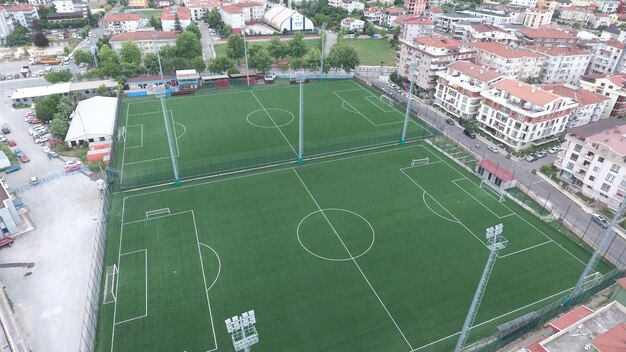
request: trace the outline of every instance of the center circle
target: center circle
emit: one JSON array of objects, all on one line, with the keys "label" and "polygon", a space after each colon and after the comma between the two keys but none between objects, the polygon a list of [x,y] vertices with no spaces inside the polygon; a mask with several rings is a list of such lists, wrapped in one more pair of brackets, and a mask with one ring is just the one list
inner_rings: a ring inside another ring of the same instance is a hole
[{"label": "center circle", "polygon": [[362,216],[346,209],[328,208],[315,211],[305,216],[297,226],[297,237],[300,244],[307,252],[321,259],[331,261],[348,261],[356,259],[366,254],[373,246],[375,239],[375,233],[371,224]]},{"label": "center circle", "polygon": [[254,126],[262,128],[279,128],[285,126],[289,124],[295,120],[295,116],[290,111],[282,109],[276,108],[268,108],[256,110],[247,115],[246,119],[248,123]]}]

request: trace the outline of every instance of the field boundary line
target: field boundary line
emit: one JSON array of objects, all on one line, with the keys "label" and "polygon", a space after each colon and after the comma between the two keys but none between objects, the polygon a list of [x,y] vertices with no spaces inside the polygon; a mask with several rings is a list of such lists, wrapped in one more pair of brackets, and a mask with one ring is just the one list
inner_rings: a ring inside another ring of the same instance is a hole
[{"label": "field boundary line", "polygon": [[[456,180],[452,180],[454,181],[451,181],[455,186],[464,192],[471,198],[473,199],[499,219],[510,216],[515,214],[513,213],[511,209],[507,208],[511,213],[501,216],[497,214],[473,195],[457,183]],[[471,182],[471,179],[470,181],[471,183],[475,185],[475,183]]]},{"label": "field boundary line", "polygon": [[[121,256],[132,254],[140,252],[144,252],[145,276],[145,306],[144,315],[128,319],[118,322],[114,322],[115,325],[123,324],[124,323],[139,319],[144,318],[148,316],[148,272],[147,274],[148,268],[147,262],[148,254],[147,248],[138,250],[121,254]],[[118,287],[119,285],[119,279],[118,281]],[[119,268],[118,271],[119,274]],[[116,301],[117,303],[117,298]]]},{"label": "field boundary line", "polygon": [[159,111],[149,112],[133,113],[126,116],[135,116],[144,115],[157,114],[162,113],[162,110]]},{"label": "field boundary line", "polygon": [[158,158],[150,159],[126,163],[125,165],[132,165],[145,163],[157,161],[161,160],[170,159],[170,157],[162,157]]},{"label": "field boundary line", "polygon": [[[125,159],[126,149],[126,140],[124,140],[122,154],[122,161],[120,173],[120,184],[123,184],[124,170]],[[126,134],[128,130],[128,116],[129,112],[130,104],[128,104],[127,107],[125,119],[125,125],[124,130]]]},{"label": "field boundary line", "polygon": [[[144,133],[143,124],[137,124],[133,125],[130,125],[126,127],[125,134],[126,132],[125,147],[127,149],[140,148],[144,147],[143,146]],[[141,140],[140,145],[136,146],[126,147],[126,143],[128,136],[128,128],[133,127],[138,127],[136,126],[140,127],[140,132]]]},{"label": "field boundary line", "polygon": [[412,346],[387,308],[386,306],[366,276],[358,263],[328,218],[300,176],[295,168],[292,169],[294,173],[312,200],[320,211],[348,254],[352,258],[352,262],[353,262],[380,303],[390,318],[397,329],[400,333],[411,350]]},{"label": "field boundary line", "polygon": [[221,272],[221,260],[216,250],[211,247],[203,243],[199,242],[199,245],[203,246],[211,250],[216,256],[218,260],[218,272],[215,279],[214,280],[208,287],[207,291],[210,291],[211,289],[217,281]]},{"label": "field boundary line", "polygon": [[381,111],[386,112],[394,112],[393,106],[392,108],[391,106],[389,110],[385,109],[377,104],[370,99],[374,99],[374,101],[377,99],[381,99],[370,95],[363,97],[367,100],[372,104],[380,109]]},{"label": "field boundary line", "polygon": [[270,114],[252,90],[249,91],[266,113],[272,122],[276,127],[276,128],[280,133],[283,137],[296,156],[298,156],[298,153],[294,148],[282,131],[278,126]]},{"label": "field boundary line", "polygon": [[543,242],[526,248],[500,256],[499,254],[498,257],[498,258],[502,259],[519,253],[524,252],[528,250],[531,250],[537,247],[542,246],[546,244],[554,243],[554,241],[552,240],[548,240],[550,241]]},{"label": "field boundary line", "polygon": [[[118,248],[118,257],[117,259],[118,277],[121,270],[120,266],[122,245],[123,241],[123,234],[124,222],[123,222],[125,214],[125,204],[128,197],[124,197],[123,200],[121,216],[120,227],[120,238]],[[115,328],[116,324],[115,324],[117,309],[117,298],[116,298],[114,302],[114,309],[112,323],[111,342],[110,351],[113,352],[114,350]],[[118,297],[118,293],[119,283],[115,288],[115,296]],[[118,279],[119,282],[119,276]]]}]

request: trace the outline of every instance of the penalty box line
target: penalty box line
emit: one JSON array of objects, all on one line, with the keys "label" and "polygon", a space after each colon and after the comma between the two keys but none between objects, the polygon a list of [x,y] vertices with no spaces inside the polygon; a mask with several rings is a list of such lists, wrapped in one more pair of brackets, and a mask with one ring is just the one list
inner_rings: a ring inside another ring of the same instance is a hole
[{"label": "penalty box line", "polygon": [[[144,253],[145,277],[145,303],[144,314],[140,316],[135,317],[118,322],[114,321],[114,325],[117,325],[147,317],[148,315],[148,304],[147,306],[148,298],[148,286],[147,284],[148,280],[147,273],[148,269],[147,263],[148,253],[147,249],[141,249],[119,254],[122,256],[129,255],[142,252]],[[118,265],[118,286],[119,282],[120,271]],[[117,304],[117,297],[115,301]],[[117,293],[117,287],[116,290]]]},{"label": "penalty box line", "polygon": [[133,124],[135,125],[130,125],[126,127],[126,139],[128,136],[128,128],[137,127],[141,128],[140,129],[140,145],[134,146],[127,146],[127,143],[124,143],[124,148],[126,149],[143,148],[144,132],[143,124]]}]

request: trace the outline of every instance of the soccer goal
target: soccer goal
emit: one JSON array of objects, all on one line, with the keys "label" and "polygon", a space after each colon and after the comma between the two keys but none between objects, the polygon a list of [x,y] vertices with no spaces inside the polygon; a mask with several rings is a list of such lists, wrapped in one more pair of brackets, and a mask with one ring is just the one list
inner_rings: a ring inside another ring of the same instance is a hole
[{"label": "soccer goal", "polygon": [[506,191],[502,189],[501,189],[488,180],[482,179],[480,184],[480,188],[488,190],[495,195],[500,203],[504,202],[506,198]]},{"label": "soccer goal", "polygon": [[118,271],[117,265],[114,264],[106,267],[106,272],[103,299],[103,304],[112,303],[116,301],[116,290]]},{"label": "soccer goal", "polygon": [[602,281],[603,277],[601,273],[596,271],[589,275],[585,277],[585,281],[583,283],[581,287],[582,290],[585,291],[596,286],[597,285]]},{"label": "soccer goal", "polygon": [[126,141],[126,130],[124,126],[120,127],[119,126],[117,140],[120,141],[122,141],[124,144]]},{"label": "soccer goal", "polygon": [[427,157],[425,158],[417,159],[413,159],[411,162],[411,166],[417,166],[424,165],[429,163],[429,158]]},{"label": "soccer goal", "polygon": [[393,100],[389,96],[382,94],[384,95],[380,95],[380,99],[382,102],[390,107],[393,107]]}]

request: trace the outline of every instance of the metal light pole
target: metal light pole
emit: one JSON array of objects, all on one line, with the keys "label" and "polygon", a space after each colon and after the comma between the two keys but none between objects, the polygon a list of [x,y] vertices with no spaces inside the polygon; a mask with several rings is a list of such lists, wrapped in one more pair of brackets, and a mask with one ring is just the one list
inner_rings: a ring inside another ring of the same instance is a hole
[{"label": "metal light pole", "polygon": [[305,79],[305,74],[300,70],[297,74],[297,80],[299,83],[299,140],[298,157],[297,161],[300,165],[303,161],[303,105],[304,101],[303,91],[303,87]]},{"label": "metal light pole", "polygon": [[324,59],[325,39],[325,30],[327,23],[322,23],[321,28],[321,41],[320,62],[320,82],[323,82],[324,68]]},{"label": "metal light pole", "polygon": [[247,50],[246,38],[245,34],[246,30],[245,22],[242,26],[243,39],[244,43],[244,54],[245,58],[246,70],[247,88],[250,89],[251,89],[249,74],[248,57]]},{"label": "metal light pole", "polygon": [[[413,99],[413,93],[412,95],[414,84],[414,79],[411,79],[409,93],[407,97],[407,103],[404,122],[403,126],[402,135],[399,144],[403,146],[406,142],[406,135],[408,127],[410,110],[411,110],[411,102]],[[416,69],[416,64],[412,63],[410,66],[411,73],[414,73],[415,67]]]},{"label": "metal light pole", "polygon": [[259,342],[258,334],[254,325],[256,321],[254,310],[245,312],[240,316],[235,316],[226,320],[225,321],[228,333],[232,335],[232,340],[235,351],[239,351],[244,350],[245,352],[249,352],[251,346]]},{"label": "metal light pole", "polygon": [[161,103],[162,111],[168,142],[171,160],[174,173],[175,184],[179,186],[181,182],[179,176],[178,167],[174,150],[174,146],[172,138],[172,133],[170,128],[169,121],[168,113],[165,100],[167,87],[163,77],[162,67],[159,50],[158,43],[156,39],[156,34],[154,31],[152,34],[154,40],[155,48],[157,55],[159,67],[159,71],[162,83],[162,87],[155,87]]},{"label": "metal light pole", "polygon": [[455,352],[460,352],[465,344],[478,309],[487,284],[494,265],[497,258],[497,252],[507,246],[508,240],[501,236],[503,229],[502,223],[497,225],[486,230],[486,236],[490,253],[472,302],[470,309],[466,318],[460,335],[455,348]]}]

